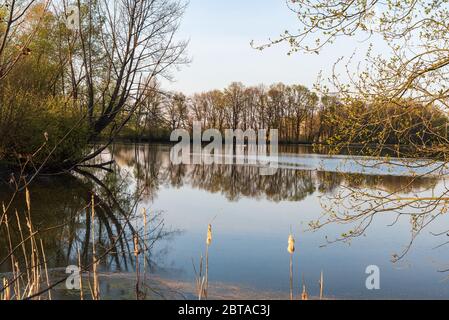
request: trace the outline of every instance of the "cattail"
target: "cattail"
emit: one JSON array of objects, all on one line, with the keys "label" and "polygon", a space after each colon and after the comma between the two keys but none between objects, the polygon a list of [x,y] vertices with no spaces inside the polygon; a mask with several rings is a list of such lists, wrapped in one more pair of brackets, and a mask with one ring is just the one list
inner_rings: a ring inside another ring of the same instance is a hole
[{"label": "cattail", "polygon": [[293,300],[293,254],[295,250],[295,249],[294,245],[295,241],[292,235],[290,233],[288,240],[288,247],[287,249],[290,254],[290,265],[289,263],[290,269],[290,274],[289,272],[290,278],[290,300]]},{"label": "cattail", "polygon": [[288,240],[288,247],[287,249],[290,254],[293,254],[295,250],[295,241],[292,235],[290,233]]},{"label": "cattail", "polygon": [[206,260],[205,279],[205,290],[204,295],[207,300],[208,292],[208,280],[209,262],[209,257],[208,250],[209,252],[209,247],[212,241],[212,227],[210,223],[208,226],[208,227],[206,243],[207,244],[206,249]]},{"label": "cattail", "polygon": [[301,299],[304,300],[308,300],[308,295],[305,284],[303,284],[303,290],[301,295]]},{"label": "cattail", "polygon": [[10,288],[8,280],[5,278],[3,278],[3,290],[4,288],[3,300],[11,300]]},{"label": "cattail", "polygon": [[146,231],[147,219],[146,213],[146,209],[144,208],[142,208],[141,212],[142,214],[144,227],[144,231]]},{"label": "cattail", "polygon": [[29,213],[30,211],[31,205],[30,198],[30,194],[28,188],[25,189],[26,199],[26,203],[28,211]]},{"label": "cattail", "polygon": [[136,232],[133,236],[134,248],[134,253],[135,257],[138,257],[140,252],[139,247],[139,241],[137,233]]},{"label": "cattail", "polygon": [[2,208],[3,212],[0,218],[0,226],[1,226],[3,222],[4,216],[6,216],[6,210],[5,205],[6,204],[2,203]]},{"label": "cattail", "polygon": [[207,238],[206,242],[207,246],[211,246],[210,245],[212,241],[212,227],[210,223],[208,226]]}]

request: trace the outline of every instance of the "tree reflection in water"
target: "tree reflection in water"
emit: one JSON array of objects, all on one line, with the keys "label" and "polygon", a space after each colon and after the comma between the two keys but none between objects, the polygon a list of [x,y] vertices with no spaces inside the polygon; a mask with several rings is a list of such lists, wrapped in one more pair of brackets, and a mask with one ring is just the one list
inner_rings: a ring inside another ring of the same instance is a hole
[{"label": "tree reflection in water", "polygon": [[[422,229],[438,216],[444,209],[439,208],[434,201],[422,201],[422,195],[436,192],[441,178],[437,176],[401,175],[381,175],[341,172],[331,172],[323,170],[299,170],[280,167],[273,176],[260,176],[260,168],[249,165],[227,165],[223,164],[201,165],[172,165],[169,158],[170,145],[116,145],[111,152],[121,168],[132,171],[140,184],[149,190],[152,195],[156,195],[159,186],[166,184],[178,188],[184,185],[224,195],[229,201],[237,201],[242,197],[268,200],[273,202],[288,201],[298,202],[315,193],[319,194],[323,213],[318,220],[310,222],[311,230],[317,230],[329,224],[346,224],[350,230],[341,237],[337,236],[335,241],[346,241],[364,234],[376,215],[382,213],[397,214],[396,220],[404,216],[410,217],[412,242]],[[280,152],[300,154],[309,153],[311,148],[296,146],[280,146]],[[404,202],[403,195],[419,197]],[[438,201],[438,205],[445,207],[444,203]],[[403,256],[407,250],[397,257]]]},{"label": "tree reflection in water", "polygon": [[[163,186],[178,188],[185,186],[221,194],[229,201],[236,202],[241,198],[264,199],[274,202],[288,201],[298,202],[312,195],[319,195],[324,209],[320,219],[311,223],[312,230],[334,223],[352,225],[352,230],[344,240],[363,234],[374,217],[363,214],[364,206],[376,204],[385,212],[396,212],[398,208],[383,195],[422,194],[433,191],[441,180],[437,177],[380,176],[373,175],[280,168],[271,176],[260,175],[260,168],[249,165],[172,165],[169,158],[170,145],[127,145],[115,144],[96,161],[104,162],[113,158],[116,162],[111,168],[111,172],[90,168],[79,170],[71,175],[53,176],[44,176],[34,182],[30,188],[32,203],[32,220],[45,244],[47,259],[51,268],[65,267],[69,264],[77,264],[78,249],[84,266],[92,262],[92,249],[90,204],[92,193],[96,204],[95,241],[98,256],[105,256],[100,262],[101,271],[135,271],[135,262],[133,244],[133,235],[138,234],[145,239],[145,259],[151,271],[157,269],[164,259],[165,248],[156,250],[155,243],[172,240],[180,231],[164,225],[164,212],[156,213],[150,209],[150,228],[144,237],[143,228],[139,207],[142,203],[152,203]],[[4,228],[0,228],[0,259],[7,254],[9,246]],[[17,194],[11,206],[20,213],[25,212],[24,194]],[[11,189],[5,184],[0,187],[0,201],[9,200]],[[429,221],[419,218],[411,221],[413,237],[419,233],[414,227],[419,221],[422,228]],[[308,151],[290,146],[280,152],[304,153]],[[431,217],[433,207],[429,206],[419,217]],[[20,237],[19,230],[12,230],[12,239],[18,244]],[[0,272],[10,271],[10,263],[0,264]],[[383,201],[376,200],[380,191]],[[415,203],[409,200],[408,208]]]},{"label": "tree reflection in water", "polygon": [[[134,186],[132,177],[116,168],[110,172],[94,170],[86,171],[79,170],[72,175],[43,176],[36,180],[29,188],[31,196],[31,217],[34,229],[38,231],[37,238],[43,240],[47,264],[50,269],[55,270],[62,268],[63,273],[68,265],[78,265],[78,251],[81,256],[81,266],[91,266],[94,260],[92,253],[92,238],[95,239],[96,252],[100,272],[133,272],[136,268],[136,259],[134,255],[133,236],[138,235],[140,239],[139,244],[143,257],[139,264],[143,264],[143,258],[150,274],[158,266],[164,255],[164,249],[155,250],[155,243],[162,241],[169,241],[180,232],[164,225],[163,212],[149,211],[146,233],[143,229],[143,217],[138,209],[138,205],[146,191]],[[20,229],[11,223],[8,231],[4,224],[0,227],[0,262],[0,272],[11,272],[11,261],[6,258],[10,255],[9,231],[13,248],[21,242]],[[27,230],[25,218],[26,206],[24,191],[15,195],[10,207],[18,212],[21,222],[22,230]],[[3,184],[0,190],[0,201],[7,202],[13,193],[9,185]],[[13,250],[14,258],[24,267],[25,256],[21,250]],[[95,215],[94,232],[91,210],[91,201],[93,197],[95,205]],[[60,281],[61,275],[53,281]]]}]

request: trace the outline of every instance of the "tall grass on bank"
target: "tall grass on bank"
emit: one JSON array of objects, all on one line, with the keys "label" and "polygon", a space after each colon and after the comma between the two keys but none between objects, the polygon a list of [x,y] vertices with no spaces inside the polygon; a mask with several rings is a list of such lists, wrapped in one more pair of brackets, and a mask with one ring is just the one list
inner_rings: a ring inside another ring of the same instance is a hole
[{"label": "tall grass on bank", "polygon": [[[10,261],[11,265],[11,272],[4,276],[2,280],[2,286],[0,289],[0,300],[19,300],[36,294],[41,290],[43,283],[48,287],[50,283],[46,257],[44,247],[44,242],[37,237],[39,232],[34,229],[31,217],[31,202],[29,190],[26,187],[25,192],[26,209],[25,220],[21,219],[19,214],[16,210],[14,220],[3,203],[2,208],[2,218],[0,221],[0,226],[6,233],[9,251],[6,255],[0,262],[1,265]],[[13,220],[17,226],[15,230],[19,231],[20,241],[18,244],[13,245],[11,231]],[[52,299],[51,290],[47,290],[47,296],[40,295],[35,299]],[[26,225],[26,230],[22,230],[23,221]]]}]

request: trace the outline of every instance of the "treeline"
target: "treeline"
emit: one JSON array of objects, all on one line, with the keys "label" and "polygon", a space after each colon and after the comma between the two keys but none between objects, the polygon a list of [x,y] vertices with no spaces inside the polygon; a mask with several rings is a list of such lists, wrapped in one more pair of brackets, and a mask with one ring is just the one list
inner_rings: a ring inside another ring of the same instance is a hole
[{"label": "treeline", "polygon": [[171,131],[178,128],[191,129],[194,121],[201,121],[203,130],[210,128],[214,128],[222,131],[226,129],[255,129],[279,129],[279,141],[306,143],[322,141],[328,138],[330,133],[325,124],[326,113],[332,109],[337,101],[331,97],[319,98],[317,94],[302,85],[287,85],[280,83],[269,86],[262,85],[248,87],[238,82],[230,84],[225,90],[216,90],[195,94],[189,97],[182,93],[163,94],[154,92],[151,98],[136,114],[130,127],[124,132],[123,136],[162,140],[168,140]]},{"label": "treeline", "polygon": [[280,83],[269,86],[246,86],[236,81],[223,90],[214,90],[187,96],[182,93],[163,94],[157,90],[152,91],[145,103],[136,113],[127,129],[123,133],[122,137],[150,140],[169,140],[171,131],[180,128],[191,130],[194,121],[201,121],[203,130],[213,128],[223,131],[225,129],[279,129],[279,142],[290,143],[320,143],[335,144],[347,142],[353,144],[380,144],[384,145],[397,144],[401,145],[441,143],[441,139],[446,139],[448,118],[435,106],[412,104],[405,100],[386,103],[366,103],[358,101],[343,101],[332,95],[318,95],[302,85],[287,85]]}]

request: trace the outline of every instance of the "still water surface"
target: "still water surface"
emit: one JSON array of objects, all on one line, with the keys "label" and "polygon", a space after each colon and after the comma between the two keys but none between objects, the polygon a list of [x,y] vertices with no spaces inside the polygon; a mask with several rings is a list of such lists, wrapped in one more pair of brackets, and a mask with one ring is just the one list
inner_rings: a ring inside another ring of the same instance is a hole
[{"label": "still water surface", "polygon": [[[145,207],[152,218],[149,241],[151,245],[148,262],[151,274],[170,282],[193,283],[195,277],[194,264],[198,267],[200,255],[204,254],[207,226],[210,222],[213,227],[213,240],[209,252],[209,282],[241,288],[250,292],[266,292],[269,297],[286,297],[289,291],[289,255],[287,251],[287,237],[291,231],[296,239],[296,251],[294,255],[295,290],[298,294],[304,282],[311,296],[318,296],[320,272],[324,273],[324,292],[326,297],[339,299],[364,298],[449,298],[449,273],[438,272],[449,265],[448,246],[437,247],[445,242],[447,237],[433,235],[449,228],[449,219],[445,214],[436,218],[419,233],[405,256],[397,262],[392,263],[392,255],[403,251],[409,244],[413,232],[410,216],[398,217],[392,211],[376,215],[363,234],[349,242],[327,243],[348,230],[352,226],[332,223],[314,231],[310,230],[309,223],[321,217],[325,211],[322,207],[348,186],[367,192],[379,189],[389,191],[402,189],[402,196],[428,196],[445,189],[444,174],[412,179],[408,170],[385,168],[359,170],[359,163],[352,163],[344,156],[331,157],[315,154],[309,147],[280,147],[280,167],[274,176],[260,176],[258,167],[246,165],[172,165],[169,158],[170,146],[151,144],[116,144],[101,156],[103,160],[113,156],[117,164],[114,173],[86,169],[89,175],[77,174],[73,176],[43,177],[31,187],[34,224],[43,229],[64,223],[63,229],[48,230],[45,241],[52,268],[63,267],[76,260],[77,249],[88,262],[90,220],[86,211],[92,190],[96,190],[99,204],[97,225],[99,246],[106,248],[120,228],[126,227],[123,211],[135,211],[137,216]],[[129,237],[101,266],[105,273],[133,271],[132,241]],[[367,290],[365,268],[373,264],[380,268],[380,290]],[[142,219],[135,218],[129,225],[136,230],[142,227]],[[0,191],[2,199],[7,199],[8,188],[4,186]],[[20,209],[24,206],[19,200],[14,205]],[[5,239],[1,239],[0,245],[5,248]]]}]

